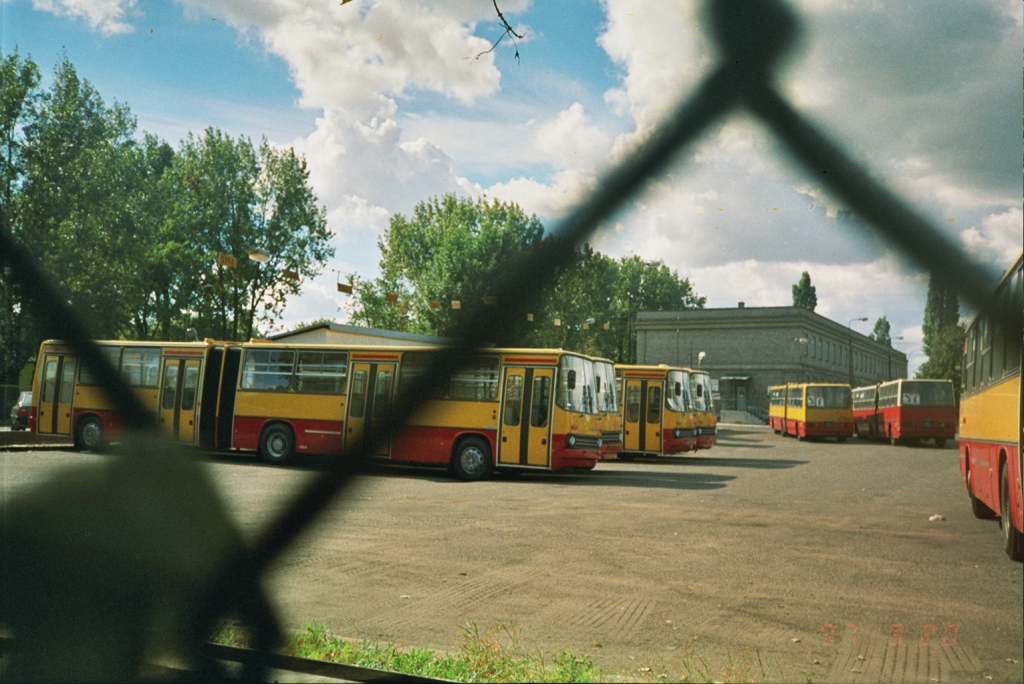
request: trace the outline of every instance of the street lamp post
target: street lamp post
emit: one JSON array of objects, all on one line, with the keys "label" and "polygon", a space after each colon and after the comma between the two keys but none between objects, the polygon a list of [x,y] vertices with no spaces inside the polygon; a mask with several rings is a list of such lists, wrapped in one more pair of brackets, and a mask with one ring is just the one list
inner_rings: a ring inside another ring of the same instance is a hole
[{"label": "street lamp post", "polygon": [[853,353],[853,337],[852,322],[864,322],[868,321],[868,317],[858,317],[849,320],[848,325],[848,334],[849,343],[848,347],[849,375],[849,383],[851,388],[855,385],[854,376]]}]

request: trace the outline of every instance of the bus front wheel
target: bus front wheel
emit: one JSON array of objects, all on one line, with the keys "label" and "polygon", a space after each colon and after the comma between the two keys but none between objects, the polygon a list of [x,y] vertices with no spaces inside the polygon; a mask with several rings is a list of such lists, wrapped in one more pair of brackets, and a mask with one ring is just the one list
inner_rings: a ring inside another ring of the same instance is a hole
[{"label": "bus front wheel", "polygon": [[485,478],[493,471],[493,465],[489,445],[483,439],[476,437],[470,437],[460,442],[452,458],[452,470],[458,479],[464,481],[473,481]]},{"label": "bus front wheel", "polygon": [[1004,541],[1004,550],[1008,557],[1016,561],[1021,561],[1024,556],[1024,534],[1013,527],[1009,485],[1008,469],[1005,464],[1001,467],[1000,488],[1000,502],[1001,508],[1000,523]]},{"label": "bus front wheel", "polygon": [[106,445],[102,422],[97,416],[87,416],[80,420],[76,428],[75,445],[78,448],[85,451],[97,453],[103,451]]},{"label": "bus front wheel", "polygon": [[278,423],[265,428],[261,437],[259,452],[264,461],[271,464],[279,465],[289,462],[294,456],[294,437],[290,428],[286,425]]}]

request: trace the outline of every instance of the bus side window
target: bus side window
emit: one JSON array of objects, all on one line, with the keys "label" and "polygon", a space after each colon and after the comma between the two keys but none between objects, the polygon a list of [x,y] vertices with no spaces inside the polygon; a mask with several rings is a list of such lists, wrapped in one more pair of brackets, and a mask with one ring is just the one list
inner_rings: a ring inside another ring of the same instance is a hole
[{"label": "bus side window", "polygon": [[189,411],[193,409],[195,402],[196,392],[198,384],[199,370],[195,366],[186,367],[181,402],[181,410],[185,411]]},{"label": "bus side window", "polygon": [[56,386],[56,380],[57,360],[51,360],[46,363],[44,371],[42,396],[41,401],[44,404],[49,404],[53,402]]},{"label": "bus side window", "polygon": [[66,361],[62,373],[61,386],[59,402],[63,404],[71,402],[72,398],[75,377],[76,363],[73,361]]},{"label": "bus side window", "polygon": [[662,395],[661,387],[657,385],[650,385],[648,389],[649,397],[646,422],[650,424],[655,424],[660,422],[660,418]]},{"label": "bus side window", "polygon": [[548,422],[548,416],[550,412],[550,378],[546,376],[539,376],[534,379],[531,413],[531,426],[536,427],[546,427]]},{"label": "bus side window", "polygon": [[374,394],[373,415],[374,418],[380,418],[387,414],[390,407],[392,379],[393,375],[392,371],[379,371],[376,378]]},{"label": "bus side window", "polygon": [[367,374],[367,370],[358,370],[353,373],[352,388],[352,394],[350,402],[349,413],[352,418],[363,418],[366,398],[367,385],[366,378]]},{"label": "bus side window", "polygon": [[635,423],[639,422],[640,416],[640,385],[628,385],[626,392],[626,421],[630,423]]},{"label": "bus side window", "polygon": [[163,392],[161,405],[163,409],[173,409],[175,405],[175,399],[178,381],[178,369],[177,360],[166,364],[165,372]]},{"label": "bus side window", "polygon": [[516,426],[520,425],[522,410],[523,380],[523,375],[511,375],[507,378],[506,385],[504,416],[504,424],[508,426]]}]

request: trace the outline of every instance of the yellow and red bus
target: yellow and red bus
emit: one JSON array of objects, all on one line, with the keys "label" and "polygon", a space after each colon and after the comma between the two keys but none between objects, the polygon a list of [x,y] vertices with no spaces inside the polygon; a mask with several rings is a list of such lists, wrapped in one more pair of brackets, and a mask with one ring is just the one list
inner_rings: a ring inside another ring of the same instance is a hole
[{"label": "yellow and red bus", "polygon": [[697,442],[697,413],[692,403],[690,374],[687,369],[670,367],[666,365],[615,365],[617,381],[621,386],[621,403],[623,430],[623,446],[619,458],[625,461],[638,454],[668,455],[695,450]]},{"label": "yellow and red bus", "polygon": [[980,518],[999,518],[1005,550],[1012,559],[1022,560],[1022,532],[1024,525],[1021,440],[1023,427],[1020,373],[1022,350],[1022,332],[1019,322],[1011,328],[992,314],[993,305],[998,302],[1014,312],[1024,311],[1024,266],[1019,256],[1016,263],[1003,275],[989,303],[973,320],[965,335],[958,434],[962,483],[968,492],[974,514]]},{"label": "yellow and red bus", "polygon": [[[100,349],[133,389],[142,404],[176,440],[190,444],[198,444],[200,437],[199,413],[204,397],[201,393],[211,387],[211,381],[207,378],[210,343],[100,342]],[[30,429],[41,435],[70,437],[78,449],[100,450],[119,427],[118,419],[103,390],[85,368],[81,368],[72,350],[62,342],[50,340],[42,343],[33,380],[33,402],[29,413]],[[212,387],[215,392],[217,379],[213,378]]]},{"label": "yellow and red bus", "polygon": [[[770,419],[774,428],[779,425],[778,418],[781,412],[782,435],[794,435],[799,439],[834,437],[841,443],[853,434],[853,426],[850,385],[841,384],[791,383],[769,388],[770,404]],[[786,399],[784,407],[776,404],[782,396]]]},{"label": "yellow and red bus", "polygon": [[619,390],[617,385],[615,367],[612,361],[601,358],[593,358],[595,369],[595,386],[598,409],[601,416],[602,440],[600,451],[602,459],[614,459],[621,453],[623,432],[622,423],[622,417],[619,407]]},{"label": "yellow and red bus", "polygon": [[698,370],[689,370],[691,385],[690,397],[697,415],[696,420],[696,440],[695,449],[709,449],[717,442],[717,417],[714,409],[710,378],[709,373]]},{"label": "yellow and red bus", "polygon": [[952,381],[946,380],[917,380],[897,379],[876,385],[862,387],[853,389],[853,419],[857,436],[867,438],[886,438],[892,445],[917,443],[927,439],[933,440],[937,447],[944,448],[948,440],[955,438],[957,419]]},{"label": "yellow and red bus", "polygon": [[[286,463],[299,453],[328,455],[350,447],[388,411],[395,396],[420,374],[440,350],[370,346],[288,345],[263,342],[228,344],[208,341],[195,343],[101,342],[100,346],[133,387],[146,408],[154,412],[164,429],[179,441],[213,448],[256,451],[269,463]],[[455,373],[418,412],[402,431],[380,447],[377,455],[393,461],[449,466],[460,479],[471,480],[487,476],[494,468],[553,471],[571,467],[592,469],[601,456],[602,426],[594,364],[590,358],[558,350],[482,350],[470,366]],[[118,421],[103,393],[79,367],[71,351],[60,342],[47,341],[41,347],[34,389],[39,400],[29,416],[37,433],[68,435],[82,448],[98,450],[117,435]]]}]

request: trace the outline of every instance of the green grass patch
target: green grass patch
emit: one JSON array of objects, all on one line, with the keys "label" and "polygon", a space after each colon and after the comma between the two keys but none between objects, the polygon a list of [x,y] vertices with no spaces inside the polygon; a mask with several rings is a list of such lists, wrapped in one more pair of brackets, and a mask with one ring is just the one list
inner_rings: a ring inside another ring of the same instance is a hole
[{"label": "green grass patch", "polygon": [[[290,634],[282,652],[295,656],[415,675],[469,682],[594,682],[603,680],[601,669],[592,663],[589,657],[566,650],[549,659],[539,652],[531,653],[519,648],[519,632],[504,625],[483,632],[472,622],[463,629],[461,649],[452,654],[439,653],[426,648],[400,649],[391,644],[383,644],[375,640],[349,641],[333,635],[325,624],[311,621],[300,631]],[[215,643],[243,647],[247,645],[246,634],[236,626],[228,625],[221,628],[213,639]]]}]

